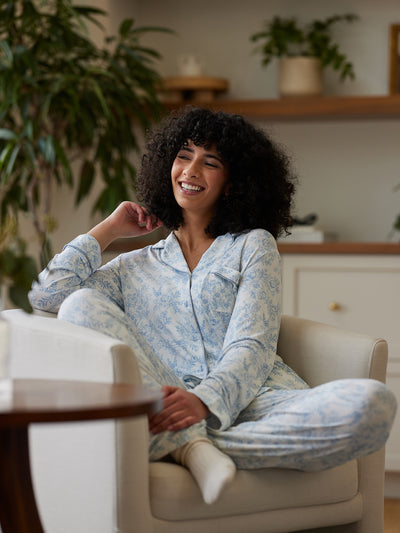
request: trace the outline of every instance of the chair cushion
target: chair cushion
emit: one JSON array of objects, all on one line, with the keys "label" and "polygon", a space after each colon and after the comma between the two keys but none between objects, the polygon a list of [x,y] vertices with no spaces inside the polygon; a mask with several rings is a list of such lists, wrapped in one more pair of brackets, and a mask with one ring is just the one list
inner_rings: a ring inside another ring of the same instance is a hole
[{"label": "chair cushion", "polygon": [[307,473],[294,470],[273,469],[239,470],[233,483],[214,505],[208,505],[203,502],[199,489],[188,470],[174,463],[156,462],[150,464],[150,499],[153,516],[166,520],[176,520],[199,519],[255,513],[264,511],[321,505],[341,502],[350,500],[356,496],[358,489],[358,470],[356,461],[352,461],[342,466],[320,472]]}]

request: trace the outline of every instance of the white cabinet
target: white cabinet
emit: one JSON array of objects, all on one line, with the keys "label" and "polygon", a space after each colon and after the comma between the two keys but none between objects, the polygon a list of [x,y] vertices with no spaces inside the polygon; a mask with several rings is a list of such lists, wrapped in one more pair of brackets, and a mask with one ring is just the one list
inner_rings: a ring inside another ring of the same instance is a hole
[{"label": "white cabinet", "polygon": [[[385,338],[389,345],[389,355],[387,383],[396,395],[400,407],[400,255],[304,254],[283,254],[283,312],[289,314],[322,322],[355,331]],[[386,452],[386,470],[391,471],[400,471],[400,415],[398,415],[388,442]]]}]

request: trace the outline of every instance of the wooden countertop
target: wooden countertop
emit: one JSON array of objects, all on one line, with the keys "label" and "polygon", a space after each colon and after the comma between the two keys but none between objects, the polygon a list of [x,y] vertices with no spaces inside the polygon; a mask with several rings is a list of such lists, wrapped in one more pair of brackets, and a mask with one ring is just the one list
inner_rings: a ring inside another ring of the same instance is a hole
[{"label": "wooden countertop", "polygon": [[278,248],[281,254],[365,254],[367,255],[372,254],[393,255],[400,254],[400,243],[384,242],[336,242],[314,243],[288,243],[278,242]]},{"label": "wooden countertop", "polygon": [[[400,255],[400,243],[392,242],[342,242],[311,243],[290,243],[278,242],[278,248],[281,254],[365,254]],[[146,237],[131,239],[121,239],[111,244],[107,250],[108,252],[121,253],[141,248],[154,243],[164,237],[161,234],[156,237],[151,235]]]}]

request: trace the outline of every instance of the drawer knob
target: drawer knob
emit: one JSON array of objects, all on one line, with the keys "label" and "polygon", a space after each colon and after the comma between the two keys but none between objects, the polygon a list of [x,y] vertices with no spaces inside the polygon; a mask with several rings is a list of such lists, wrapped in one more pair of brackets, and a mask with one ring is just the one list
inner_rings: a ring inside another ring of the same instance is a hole
[{"label": "drawer knob", "polygon": [[336,302],[332,301],[334,302],[330,302],[328,306],[331,311],[336,311],[340,309],[340,304]]}]

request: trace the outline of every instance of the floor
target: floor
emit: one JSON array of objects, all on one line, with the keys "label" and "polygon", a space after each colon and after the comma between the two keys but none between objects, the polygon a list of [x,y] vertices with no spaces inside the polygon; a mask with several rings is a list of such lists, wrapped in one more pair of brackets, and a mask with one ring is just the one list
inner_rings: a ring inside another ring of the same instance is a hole
[{"label": "floor", "polygon": [[400,499],[385,499],[385,512],[384,510],[385,522],[384,533],[400,533]]}]

